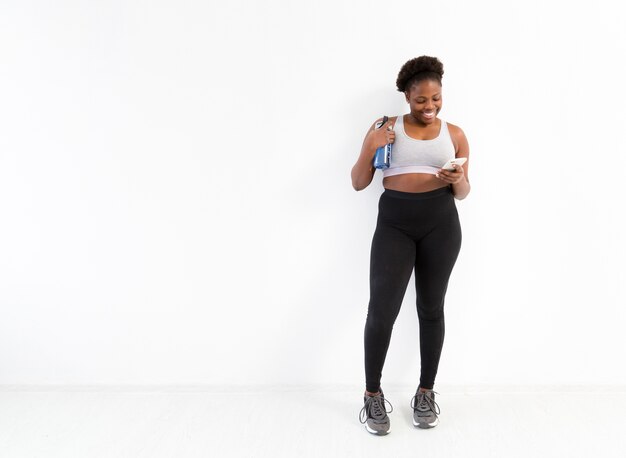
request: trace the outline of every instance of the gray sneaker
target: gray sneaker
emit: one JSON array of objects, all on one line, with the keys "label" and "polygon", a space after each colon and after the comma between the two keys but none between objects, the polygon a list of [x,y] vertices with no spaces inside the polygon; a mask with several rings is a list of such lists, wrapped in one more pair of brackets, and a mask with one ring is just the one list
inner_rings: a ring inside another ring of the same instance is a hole
[{"label": "gray sneaker", "polygon": [[440,412],[439,406],[435,401],[435,393],[432,389],[425,392],[421,392],[418,387],[418,390],[411,401],[411,406],[413,409],[413,422],[414,426],[424,429],[432,428],[439,424],[439,420],[438,416]]},{"label": "gray sneaker", "polygon": [[[373,434],[380,435],[387,435],[390,431],[390,421],[387,413],[391,413],[393,411],[393,407],[389,401],[384,398],[384,395],[381,388],[379,395],[371,396],[364,396],[364,407],[361,409],[359,417],[360,422],[365,424],[367,431]],[[389,404],[392,409],[386,412],[385,402]]]}]

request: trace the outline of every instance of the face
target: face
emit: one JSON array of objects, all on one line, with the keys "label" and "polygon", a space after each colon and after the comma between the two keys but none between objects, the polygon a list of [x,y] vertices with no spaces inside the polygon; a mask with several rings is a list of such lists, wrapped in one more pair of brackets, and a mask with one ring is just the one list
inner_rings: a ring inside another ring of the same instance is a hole
[{"label": "face", "polygon": [[410,90],[405,92],[406,99],[409,104],[412,116],[419,122],[426,124],[433,124],[438,113],[440,112],[442,104],[442,87],[438,82],[431,80],[424,80],[411,86]]}]

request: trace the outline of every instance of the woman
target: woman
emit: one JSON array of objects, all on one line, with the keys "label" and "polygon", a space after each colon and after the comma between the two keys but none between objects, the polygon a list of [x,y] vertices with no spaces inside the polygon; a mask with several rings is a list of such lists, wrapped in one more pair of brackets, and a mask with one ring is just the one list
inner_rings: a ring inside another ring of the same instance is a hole
[{"label": "woman", "polygon": [[[421,372],[419,386],[411,402],[414,426],[422,428],[437,426],[439,410],[433,389],[444,339],[444,300],[449,278],[459,253],[462,237],[455,199],[464,199],[470,191],[468,176],[469,147],[462,129],[438,118],[442,105],[443,64],[436,57],[422,56],[410,60],[401,67],[396,83],[398,91],[403,92],[409,105],[409,113],[391,118],[380,129],[375,129],[377,121],[371,126],[365,137],[360,155],[351,172],[354,190],[362,190],[370,184],[376,170],[372,165],[377,147],[393,143],[390,167],[383,171],[383,185],[385,189],[379,200],[377,226],[372,240],[370,264],[370,298],[364,334],[366,387],[360,420],[371,434],[384,435],[390,431],[390,423],[385,406],[386,399],[380,386],[381,375],[394,323],[399,311],[411,274],[414,269],[420,339]],[[447,159],[466,157],[466,162],[450,171],[442,169]]]}]

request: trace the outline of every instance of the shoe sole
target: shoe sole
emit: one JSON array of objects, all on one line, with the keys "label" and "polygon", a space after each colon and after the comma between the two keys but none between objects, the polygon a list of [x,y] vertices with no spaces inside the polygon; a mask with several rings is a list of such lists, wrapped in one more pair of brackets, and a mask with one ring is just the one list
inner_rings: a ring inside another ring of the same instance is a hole
[{"label": "shoe sole", "polygon": [[366,424],[365,423],[365,427],[368,432],[373,434],[376,435],[382,436],[386,435],[390,432],[390,428],[386,431],[377,431],[372,429]]},{"label": "shoe sole", "polygon": [[414,418],[413,417],[413,422],[414,426],[423,429],[429,429],[434,427],[438,425],[439,423],[439,418],[435,418],[437,419],[433,422],[431,423],[423,422],[416,422]]}]

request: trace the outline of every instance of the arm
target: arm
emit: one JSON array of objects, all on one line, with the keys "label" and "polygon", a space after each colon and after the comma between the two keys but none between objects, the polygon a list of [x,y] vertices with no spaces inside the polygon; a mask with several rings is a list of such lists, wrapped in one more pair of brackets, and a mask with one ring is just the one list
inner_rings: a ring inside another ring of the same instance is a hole
[{"label": "arm", "polygon": [[457,126],[449,124],[450,131],[456,151],[455,157],[466,157],[467,161],[459,168],[457,172],[450,173],[452,172],[443,171],[441,175],[445,174],[449,177],[454,197],[459,200],[464,199],[469,194],[471,187],[468,174],[469,158],[469,145],[466,137],[462,129]]},{"label": "arm", "polygon": [[351,175],[352,185],[355,190],[359,191],[367,187],[371,183],[376,169],[373,167],[372,162],[375,155],[376,149],[371,140],[369,133],[373,131],[377,120],[370,128],[366,134],[359,157],[351,171]]},{"label": "arm", "polygon": [[393,124],[398,117],[394,117],[393,119],[389,118],[385,124],[380,127],[380,129],[375,129],[376,124],[383,119],[379,119],[372,124],[364,139],[360,155],[351,172],[352,184],[354,189],[358,191],[367,187],[371,182],[376,170],[372,164],[378,147],[386,145],[388,143],[394,143],[395,139],[395,133],[393,130]]}]

